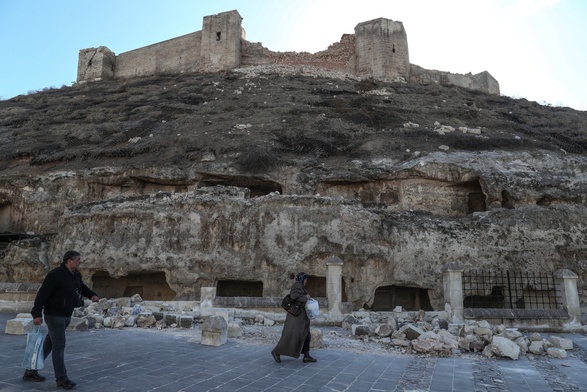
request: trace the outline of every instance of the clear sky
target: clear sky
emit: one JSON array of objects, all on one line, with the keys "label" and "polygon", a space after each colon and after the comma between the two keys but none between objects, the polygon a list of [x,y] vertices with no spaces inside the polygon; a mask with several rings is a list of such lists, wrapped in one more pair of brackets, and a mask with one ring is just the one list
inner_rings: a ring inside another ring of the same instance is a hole
[{"label": "clear sky", "polygon": [[341,34],[352,33],[358,23],[381,17],[402,22],[407,33],[411,63],[430,69],[461,73],[488,71],[498,80],[502,95],[587,111],[587,0],[335,0],[207,0],[0,0],[0,99],[6,99],[35,90],[72,84],[76,78],[79,49],[105,46],[117,54],[192,32],[201,30],[204,16],[236,9],[242,17],[247,40],[261,43],[270,50],[317,52],[340,40]]}]

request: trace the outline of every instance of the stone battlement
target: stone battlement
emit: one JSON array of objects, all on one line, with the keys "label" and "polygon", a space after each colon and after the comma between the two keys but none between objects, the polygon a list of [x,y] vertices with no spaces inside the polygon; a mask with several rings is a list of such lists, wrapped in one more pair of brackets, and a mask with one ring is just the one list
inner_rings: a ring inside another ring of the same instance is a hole
[{"label": "stone battlement", "polygon": [[363,77],[386,81],[409,81],[423,83],[450,84],[499,95],[499,83],[486,71],[476,74],[455,74],[448,72],[425,69],[409,63],[409,52],[406,32],[401,22],[380,18],[360,23],[355,28],[355,34],[343,34],[340,41],[329,46],[326,50],[316,53],[274,52],[257,43],[248,42],[241,24],[242,18],[237,10],[204,17],[202,30],[116,55],[105,46],[83,49],[79,53],[77,83],[106,79],[113,79],[160,74],[171,74],[197,72],[215,72],[248,66],[278,64],[283,65],[310,65]]}]

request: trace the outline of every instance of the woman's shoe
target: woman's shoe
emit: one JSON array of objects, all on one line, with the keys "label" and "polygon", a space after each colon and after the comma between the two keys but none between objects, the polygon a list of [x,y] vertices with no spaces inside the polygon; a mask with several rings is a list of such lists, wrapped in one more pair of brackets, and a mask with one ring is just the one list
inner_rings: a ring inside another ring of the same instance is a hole
[{"label": "woman's shoe", "polygon": [[306,363],[313,363],[318,361],[316,359],[312,357],[308,354],[309,355],[304,355],[303,362]]},{"label": "woman's shoe", "polygon": [[271,353],[274,359],[277,363],[281,363],[280,355],[275,353],[275,352],[272,351]]}]

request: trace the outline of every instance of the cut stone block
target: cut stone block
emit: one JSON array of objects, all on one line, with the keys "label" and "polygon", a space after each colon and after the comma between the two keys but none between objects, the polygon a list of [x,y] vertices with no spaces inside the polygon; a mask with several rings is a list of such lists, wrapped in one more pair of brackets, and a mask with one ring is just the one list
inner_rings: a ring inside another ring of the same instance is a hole
[{"label": "cut stone block", "polygon": [[16,318],[7,321],[5,329],[5,334],[18,335],[24,335],[32,330],[34,325],[32,318]]},{"label": "cut stone block", "polygon": [[192,328],[193,324],[193,317],[191,316],[179,316],[179,326],[182,328]]},{"label": "cut stone block", "polygon": [[227,341],[227,332],[228,326],[225,319],[221,316],[211,316],[202,323],[201,327],[202,335],[201,340],[201,344],[207,345],[218,346],[225,344]]},{"label": "cut stone block", "polygon": [[69,326],[67,327],[67,331],[87,331],[88,329],[88,324],[89,324],[87,319],[83,318],[72,317]]}]

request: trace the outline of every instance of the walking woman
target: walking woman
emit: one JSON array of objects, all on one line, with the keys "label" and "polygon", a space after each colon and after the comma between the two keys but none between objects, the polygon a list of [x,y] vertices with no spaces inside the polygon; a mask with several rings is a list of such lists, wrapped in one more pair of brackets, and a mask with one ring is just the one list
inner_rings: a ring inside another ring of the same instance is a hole
[{"label": "walking woman", "polygon": [[[295,358],[299,358],[301,352],[304,356],[302,361],[306,363],[317,361],[309,355],[311,335],[310,332],[310,322],[304,306],[302,306],[302,312],[297,316],[287,313],[286,318],[281,337],[278,343],[271,353],[276,362],[281,363],[281,354]],[[304,272],[299,272],[296,276],[296,280],[292,286],[290,292],[291,299],[305,304],[311,297],[305,287],[308,280],[308,275]]]}]

